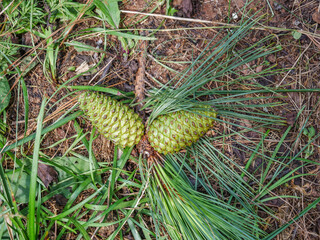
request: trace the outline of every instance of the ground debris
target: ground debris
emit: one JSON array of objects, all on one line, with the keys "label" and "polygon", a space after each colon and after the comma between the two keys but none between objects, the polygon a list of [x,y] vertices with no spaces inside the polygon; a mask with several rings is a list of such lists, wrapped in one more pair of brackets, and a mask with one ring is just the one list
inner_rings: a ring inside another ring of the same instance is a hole
[{"label": "ground debris", "polygon": [[58,174],[55,169],[51,166],[47,165],[48,164],[39,163],[38,166],[38,176],[42,181],[46,187],[47,188],[48,188],[50,184],[54,182],[58,182]]},{"label": "ground debris", "polygon": [[320,24],[320,12],[317,10],[313,13],[312,18],[315,22]]},{"label": "ground debris", "polygon": [[186,17],[191,17],[191,16],[193,9],[192,1],[190,0],[183,0],[182,3],[182,10],[184,13]]},{"label": "ground debris", "polygon": [[183,15],[181,16],[190,18],[193,11],[193,7],[192,0],[176,0],[173,2],[173,6],[174,4],[175,8],[177,8],[181,10],[179,14],[178,12],[178,15]]}]

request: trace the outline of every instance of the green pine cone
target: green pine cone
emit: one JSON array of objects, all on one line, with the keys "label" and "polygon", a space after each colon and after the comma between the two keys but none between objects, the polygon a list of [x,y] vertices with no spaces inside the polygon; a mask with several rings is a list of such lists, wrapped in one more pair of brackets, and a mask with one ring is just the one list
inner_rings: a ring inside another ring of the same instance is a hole
[{"label": "green pine cone", "polygon": [[[151,145],[157,152],[165,154],[177,152],[182,149],[186,147],[191,145],[195,142],[201,137],[213,126],[214,120],[203,116],[185,111],[179,111],[174,113],[160,116],[154,120],[151,124],[147,134],[149,141]],[[216,116],[216,112],[207,111],[198,113],[215,118]]]},{"label": "green pine cone", "polygon": [[124,148],[133,146],[139,142],[144,133],[144,126],[141,119],[132,109],[118,101],[110,98],[98,93],[92,92],[85,92],[80,95],[78,100],[80,104],[80,108],[85,112],[89,119],[102,135],[104,135],[107,139],[112,140],[115,144],[119,145]]}]

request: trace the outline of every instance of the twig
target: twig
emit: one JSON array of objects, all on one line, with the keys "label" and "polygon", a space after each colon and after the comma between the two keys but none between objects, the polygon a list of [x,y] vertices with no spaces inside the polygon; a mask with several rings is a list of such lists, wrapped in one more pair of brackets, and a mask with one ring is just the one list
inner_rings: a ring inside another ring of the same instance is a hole
[{"label": "twig", "polygon": [[138,60],[139,66],[138,70],[136,74],[135,89],[135,94],[139,104],[138,106],[138,110],[140,110],[142,108],[143,104],[144,103],[142,103],[145,97],[145,71],[146,59],[147,45],[147,41],[142,41],[140,47],[141,45],[141,52]]},{"label": "twig", "polygon": [[[174,31],[196,29],[205,29],[220,28],[220,26],[222,26],[232,28],[240,28],[241,26],[236,24],[224,23],[222,22],[212,21],[197,19],[178,17],[170,16],[159,14],[145,13],[141,12],[124,10],[119,10],[123,13],[140,15],[147,16],[157,17],[175,20],[182,21],[201,23],[205,23],[214,25],[218,25],[219,27],[214,26],[206,27],[181,28],[177,29],[144,29],[150,31],[154,30],[159,31]],[[260,27],[251,27],[251,29],[258,30],[262,30],[264,31],[269,30],[281,32],[288,32],[295,31],[305,35],[310,35],[316,38],[320,38],[319,34],[312,33],[304,30],[295,29],[283,28],[267,26],[258,23]],[[123,29],[122,31],[126,31],[135,30],[137,29]],[[121,30],[118,29],[117,31],[121,31]]]},{"label": "twig", "polygon": [[12,1],[0,12],[0,16],[1,15],[12,5],[14,1]]},{"label": "twig", "polygon": [[[134,11],[124,10],[120,10],[122,13],[135,14],[147,16],[159,17],[164,18],[175,20],[186,21],[190,22],[205,23],[215,23],[215,22],[206,20],[196,19],[188,18],[178,17],[170,16],[159,14],[150,13],[146,13]],[[222,23],[218,22],[217,23],[221,24]]]}]

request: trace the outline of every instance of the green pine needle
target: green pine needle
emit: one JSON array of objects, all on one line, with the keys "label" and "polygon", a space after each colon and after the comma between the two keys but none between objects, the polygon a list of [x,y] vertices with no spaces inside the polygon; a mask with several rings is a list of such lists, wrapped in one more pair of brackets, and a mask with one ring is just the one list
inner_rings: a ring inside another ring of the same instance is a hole
[{"label": "green pine needle", "polygon": [[[167,161],[164,166],[158,165],[154,166],[155,171],[151,179],[151,187],[149,190],[149,197],[152,201],[155,221],[165,228],[167,232],[172,239],[233,239],[241,239],[252,240],[264,235],[263,231],[259,229],[259,224],[260,218],[243,208],[242,209],[236,208],[216,197],[196,191],[186,177],[183,172],[179,171],[173,162]],[[157,213],[159,210],[161,214]]]},{"label": "green pine needle", "polygon": [[[278,106],[280,103],[271,102],[260,106],[259,101],[269,97],[263,96],[256,96],[256,92],[263,90],[272,94],[272,90],[257,83],[253,83],[248,79],[266,76],[272,74],[274,71],[271,66],[260,73],[255,73],[245,76],[239,71],[249,63],[281,50],[276,46],[267,44],[272,38],[272,36],[268,36],[257,43],[242,50],[236,50],[237,43],[242,39],[247,36],[251,29],[261,18],[254,19],[254,16],[248,18],[237,30],[232,31],[212,46],[213,39],[202,52],[185,71],[180,74],[159,89],[152,89],[150,92],[150,97],[146,99],[144,108],[151,108],[152,112],[149,118],[149,124],[158,116],[182,110],[191,111],[201,105],[210,105],[218,112],[219,117],[230,116],[249,119],[259,111],[261,112],[270,107]],[[256,119],[271,124],[284,122],[284,121],[270,114],[264,116]],[[242,85],[252,90],[246,90],[240,93],[232,93],[232,86],[237,88]],[[224,82],[221,78],[231,73],[235,80],[231,82]],[[213,89],[207,89],[206,84],[212,82],[218,82],[220,86]],[[199,97],[208,97],[213,100],[200,101]],[[247,114],[238,115],[235,111],[245,111]],[[225,89],[230,89],[230,94],[225,94],[229,91]],[[225,95],[221,97],[220,91]],[[246,111],[249,107],[250,111]],[[230,111],[226,112],[227,108]],[[216,38],[220,35],[218,33]]]}]

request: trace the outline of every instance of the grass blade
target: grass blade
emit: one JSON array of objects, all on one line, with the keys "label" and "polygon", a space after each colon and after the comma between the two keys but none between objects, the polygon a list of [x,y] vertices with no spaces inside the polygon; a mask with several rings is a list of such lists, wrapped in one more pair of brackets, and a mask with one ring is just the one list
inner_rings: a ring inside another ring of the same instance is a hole
[{"label": "grass blade", "polygon": [[39,152],[41,140],[42,130],[42,125],[45,107],[46,105],[46,99],[43,99],[38,117],[37,122],[37,129],[35,137],[35,143],[33,155],[31,174],[30,184],[29,199],[29,209],[27,225],[28,233],[30,239],[36,239],[36,224],[35,213],[36,207],[37,191],[37,178],[38,170]]}]

